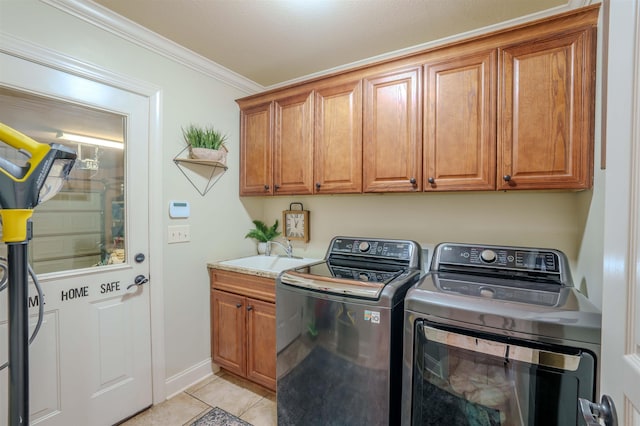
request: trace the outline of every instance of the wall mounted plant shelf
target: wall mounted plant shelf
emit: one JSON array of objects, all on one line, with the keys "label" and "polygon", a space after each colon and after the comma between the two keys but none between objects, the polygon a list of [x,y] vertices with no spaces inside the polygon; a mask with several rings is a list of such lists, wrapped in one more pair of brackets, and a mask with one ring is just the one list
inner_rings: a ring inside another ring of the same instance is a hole
[{"label": "wall mounted plant shelf", "polygon": [[[188,146],[175,156],[173,160],[178,168],[198,192],[203,196],[213,187],[226,171],[228,168],[225,164],[215,161],[203,159],[185,158],[181,157],[188,148]],[[204,177],[206,181],[202,190],[198,187],[203,185],[196,183],[197,176]]]}]

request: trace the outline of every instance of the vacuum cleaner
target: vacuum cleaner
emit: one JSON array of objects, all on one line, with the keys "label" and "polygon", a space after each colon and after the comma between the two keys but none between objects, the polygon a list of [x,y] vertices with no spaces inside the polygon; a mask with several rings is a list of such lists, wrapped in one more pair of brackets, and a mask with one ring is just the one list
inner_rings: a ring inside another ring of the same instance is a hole
[{"label": "vacuum cleaner", "polygon": [[15,158],[3,158],[0,150],[0,219],[2,223],[2,240],[7,246],[7,267],[4,273],[7,277],[8,305],[8,325],[9,349],[8,366],[9,404],[8,417],[10,426],[29,425],[29,346],[28,325],[28,273],[30,269],[28,262],[28,243],[32,235],[32,225],[31,218],[35,207],[51,198],[60,191],[74,164],[77,156],[74,151],[62,145],[40,143],[0,122],[0,140],[15,150],[8,150]]}]

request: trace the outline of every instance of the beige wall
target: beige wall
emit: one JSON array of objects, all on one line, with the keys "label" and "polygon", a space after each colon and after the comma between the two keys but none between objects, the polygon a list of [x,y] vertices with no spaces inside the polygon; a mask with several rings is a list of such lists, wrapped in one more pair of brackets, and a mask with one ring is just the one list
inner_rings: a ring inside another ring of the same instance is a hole
[{"label": "beige wall", "polygon": [[331,237],[339,235],[411,239],[421,243],[435,244],[444,241],[555,248],[565,252],[573,267],[574,280],[577,286],[581,284],[597,297],[601,287],[598,276],[583,277],[582,270],[594,265],[581,265],[581,257],[588,256],[597,259],[601,254],[597,246],[582,247],[583,238],[597,239],[597,232],[592,237],[590,227],[597,229],[601,226],[600,218],[595,224],[591,218],[602,207],[592,202],[601,202],[592,191],[575,192],[472,192],[468,193],[357,195],[295,197],[264,197],[264,217],[270,224],[277,218],[282,221],[282,211],[288,209],[290,201],[302,202],[307,210],[311,210],[311,241],[307,244],[294,242],[294,255],[310,257],[323,257]]},{"label": "beige wall", "polygon": [[[600,301],[602,266],[602,178],[597,174],[595,191],[571,192],[474,193],[358,195],[299,197],[238,197],[238,157],[239,119],[235,99],[246,95],[242,91],[137,45],[36,0],[1,0],[0,31],[97,67],[155,85],[161,89],[162,186],[156,184],[151,191],[162,199],[163,211],[151,213],[160,215],[162,227],[153,231],[163,233],[163,260],[164,294],[166,377],[171,378],[209,358],[209,310],[206,261],[254,254],[255,244],[243,238],[255,217],[270,222],[279,219],[292,201],[301,201],[311,213],[311,240],[309,244],[295,244],[295,254],[322,258],[331,238],[337,235],[364,236],[413,239],[421,243],[452,241],[551,247],[566,252],[574,266],[574,281],[585,288],[597,305]],[[183,148],[179,127],[191,122],[212,124],[229,134],[229,170],[206,196],[200,196],[179,171],[171,159]],[[191,225],[191,242],[183,244],[166,244],[167,226],[178,223]],[[172,220],[167,214],[169,200],[185,200],[191,203],[191,218],[182,221]]]},{"label": "beige wall", "polygon": [[[151,166],[160,168],[162,183],[152,184],[151,195],[161,200],[161,211],[152,211],[161,224],[160,229],[151,230],[162,234],[164,257],[157,264],[162,265],[162,271],[150,271],[152,286],[159,276],[163,278],[164,306],[158,308],[164,311],[164,323],[153,326],[164,326],[166,373],[168,381],[210,358],[209,327],[209,294],[206,262],[212,259],[245,254],[254,248],[241,234],[250,224],[249,212],[254,215],[260,215],[260,206],[246,210],[238,198],[238,155],[239,121],[238,110],[234,100],[247,94],[227,84],[146,49],[37,0],[2,0],[0,4],[0,32],[108,72],[159,87],[161,100],[160,113],[161,163]],[[174,156],[184,147],[180,128],[192,122],[214,125],[229,135],[230,169],[204,198],[195,190],[172,161]],[[178,223],[191,225],[191,243],[167,244],[167,226]],[[171,220],[168,215],[169,200],[187,200],[191,205],[191,218],[184,220]]]},{"label": "beige wall", "polygon": [[571,259],[576,260],[585,219],[581,206],[588,201],[588,197],[577,193],[505,193],[499,192],[471,193],[361,195],[300,197],[292,198],[276,197],[265,200],[265,216],[281,219],[281,211],[288,209],[290,201],[301,201],[311,213],[311,240],[308,245],[296,244],[295,252],[309,256],[323,255],[331,238],[336,235],[345,235],[411,239],[421,243],[435,243],[447,241],[515,245],[527,245],[562,249]]}]

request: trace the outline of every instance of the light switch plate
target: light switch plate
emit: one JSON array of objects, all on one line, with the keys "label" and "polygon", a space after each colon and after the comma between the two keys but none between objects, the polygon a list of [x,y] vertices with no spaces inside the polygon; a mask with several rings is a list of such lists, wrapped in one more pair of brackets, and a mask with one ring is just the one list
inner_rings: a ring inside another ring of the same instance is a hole
[{"label": "light switch plate", "polygon": [[186,242],[190,241],[190,225],[173,225],[168,227],[168,244]]}]

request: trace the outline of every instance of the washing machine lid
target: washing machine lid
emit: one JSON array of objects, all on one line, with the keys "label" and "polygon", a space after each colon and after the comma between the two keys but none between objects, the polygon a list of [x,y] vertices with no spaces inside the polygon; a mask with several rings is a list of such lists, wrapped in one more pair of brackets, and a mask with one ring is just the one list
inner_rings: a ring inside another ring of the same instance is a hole
[{"label": "washing machine lid", "polygon": [[396,265],[368,264],[353,262],[344,262],[327,261],[286,271],[284,271],[278,278],[281,283],[288,285],[305,288],[317,291],[367,299],[378,299],[385,286],[400,277],[408,269]]},{"label": "washing machine lid", "polygon": [[[395,288],[416,281],[421,271],[421,247],[413,241],[340,236],[333,238],[326,255],[325,261],[284,271],[277,278],[277,284],[313,290],[318,292],[372,300],[379,300],[384,292],[393,293]],[[393,298],[393,294],[388,294]]]},{"label": "washing machine lid", "polygon": [[435,286],[442,292],[453,294],[512,302],[524,303],[534,305],[556,307],[565,302],[561,297],[567,293],[562,291],[562,286],[544,281],[509,279],[480,275],[470,275],[442,272],[444,273],[433,273],[431,276]]},{"label": "washing machine lid", "polygon": [[405,300],[405,309],[420,315],[427,315],[447,321],[460,321],[473,328],[485,328],[499,334],[524,333],[530,336],[544,336],[552,339],[580,341],[600,344],[601,312],[573,286],[567,258],[562,252],[552,249],[453,243],[440,243],[435,250],[430,272],[408,291]]},{"label": "washing machine lid", "polygon": [[[482,329],[488,332],[507,335],[518,333],[535,338],[539,336],[559,342],[583,342],[600,345],[601,333],[601,312],[583,295],[573,287],[559,287],[556,292],[537,290],[527,290],[514,287],[504,288],[492,287],[493,293],[482,293],[488,285],[474,281],[451,280],[449,276],[444,279],[435,273],[429,273],[407,292],[405,299],[405,310],[419,317],[431,318],[436,321],[452,322],[474,329]],[[500,294],[511,294],[506,298],[500,299]],[[517,300],[521,297],[527,301]]]}]

